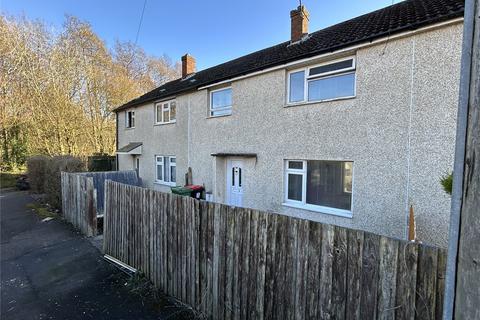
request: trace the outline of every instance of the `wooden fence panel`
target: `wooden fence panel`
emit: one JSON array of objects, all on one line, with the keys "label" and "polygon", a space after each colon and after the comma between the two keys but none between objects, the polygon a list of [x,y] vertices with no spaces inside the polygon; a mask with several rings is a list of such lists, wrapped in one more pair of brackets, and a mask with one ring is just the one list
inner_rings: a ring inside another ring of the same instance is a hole
[{"label": "wooden fence panel", "polygon": [[[180,299],[211,319],[439,319],[442,315],[446,251],[439,249],[380,236],[365,232],[298,219],[276,214],[206,202],[108,181],[106,185],[104,232],[104,252],[128,264],[144,273],[163,291]],[[88,205],[81,205],[83,195],[72,195],[68,188],[89,190],[90,185],[77,177],[61,175],[65,181],[65,207],[75,202],[85,213],[91,209]]]},{"label": "wooden fence panel", "polygon": [[61,172],[62,212],[65,219],[66,220],[71,223],[84,234],[88,236],[95,236],[97,233],[97,213],[96,209],[97,205],[97,199],[92,178],[74,173]]}]

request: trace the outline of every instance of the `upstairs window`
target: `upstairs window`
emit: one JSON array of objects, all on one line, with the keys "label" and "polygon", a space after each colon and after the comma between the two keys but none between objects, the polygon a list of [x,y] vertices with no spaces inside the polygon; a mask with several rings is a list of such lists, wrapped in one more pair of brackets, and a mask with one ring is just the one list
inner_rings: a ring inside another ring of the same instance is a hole
[{"label": "upstairs window", "polygon": [[159,183],[169,185],[176,185],[176,156],[161,156],[157,155],[155,156],[156,174],[156,182]]},{"label": "upstairs window", "polygon": [[135,111],[131,110],[125,113],[125,127],[128,128],[134,128],[135,126]]},{"label": "upstairs window", "polygon": [[353,173],[353,162],[347,161],[295,160],[287,160],[285,166],[285,204],[310,210],[345,216],[351,216],[352,189]]},{"label": "upstairs window", "polygon": [[209,116],[213,117],[218,116],[231,115],[232,111],[232,88],[222,88],[224,89],[215,90],[210,92],[210,105]]},{"label": "upstairs window", "polygon": [[169,101],[156,103],[155,105],[155,124],[160,124],[175,123],[176,121],[176,102],[173,100]]},{"label": "upstairs window", "polygon": [[355,58],[349,58],[341,60],[327,63],[289,72],[288,77],[288,103],[291,104],[305,102],[312,102],[330,100],[342,98],[355,97]]}]

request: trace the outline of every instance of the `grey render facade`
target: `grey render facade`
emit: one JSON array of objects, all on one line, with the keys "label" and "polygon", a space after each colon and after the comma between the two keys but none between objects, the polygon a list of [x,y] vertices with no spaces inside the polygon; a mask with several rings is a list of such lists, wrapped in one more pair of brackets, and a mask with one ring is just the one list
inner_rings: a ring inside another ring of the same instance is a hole
[{"label": "grey render facade", "polygon": [[[404,239],[407,235],[409,206],[413,206],[417,225],[417,238],[423,242],[445,247],[447,243],[450,205],[450,198],[442,189],[439,179],[453,168],[453,163],[463,21],[460,16],[343,48],[225,79],[145,101],[131,102],[117,109],[118,163],[120,170],[137,169],[145,186],[167,192],[174,185],[183,186],[188,168],[192,170],[193,184],[204,185],[212,201],[276,212],[282,214],[353,228]],[[315,67],[325,67],[325,72],[347,61],[346,70],[333,71],[333,75],[354,75],[345,81],[354,87],[343,92],[336,86],[325,85],[327,99],[308,99],[315,88],[305,79],[303,101],[292,101],[292,89],[292,74],[303,70],[305,78]],[[215,93],[226,90],[229,108],[214,110]],[[193,72],[180,81],[190,81],[196,77]],[[341,190],[332,197],[328,190]],[[340,95],[330,99],[328,94]]]}]

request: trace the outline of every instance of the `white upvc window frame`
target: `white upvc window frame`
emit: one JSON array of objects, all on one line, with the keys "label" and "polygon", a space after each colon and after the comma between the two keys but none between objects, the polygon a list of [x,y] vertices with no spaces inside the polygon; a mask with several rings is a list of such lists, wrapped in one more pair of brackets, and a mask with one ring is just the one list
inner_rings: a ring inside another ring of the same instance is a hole
[{"label": "white upvc window frame", "polygon": [[[130,109],[125,111],[125,128],[127,129],[131,129],[135,128],[135,109]],[[129,114],[131,114],[132,115],[129,121]],[[133,126],[132,124],[133,121]]]},{"label": "white upvc window frame", "polygon": [[[154,106],[154,124],[157,125],[169,124],[176,123],[177,108],[175,99],[171,99],[171,100],[160,101],[155,103]],[[172,103],[174,104],[175,112],[175,119],[171,120],[171,115]],[[164,116],[164,111],[168,112],[169,117],[169,121],[165,121]],[[158,111],[159,107],[161,110],[161,121],[157,121],[158,119]]]},{"label": "white upvc window frame", "polygon": [[[330,207],[316,205],[310,204],[306,202],[307,186],[307,160],[291,159],[285,159],[284,162],[284,201],[282,205],[295,208],[338,216],[348,218],[353,218],[353,193],[354,171],[354,165],[353,161],[349,160],[318,160],[321,161],[329,161],[348,162],[352,162],[352,190],[351,205],[350,210],[341,209]],[[288,192],[289,174],[302,175],[302,199],[301,201],[290,199],[288,199]],[[289,162],[303,162],[302,169],[289,169]]]},{"label": "white upvc window frame", "polygon": [[[286,105],[290,106],[302,104],[315,103],[339,100],[355,98],[356,96],[356,56],[349,56],[341,58],[327,61],[322,63],[300,68],[289,70],[287,73],[287,84]],[[309,82],[320,79],[324,79],[348,74],[354,74],[354,91],[353,95],[349,96],[344,96],[320,100],[308,100],[308,86]],[[291,74],[302,71],[304,72],[304,87],[303,100],[300,101],[290,102],[290,78]],[[310,76],[310,70],[318,67],[332,64],[348,60],[352,60],[352,66],[347,68],[340,69],[322,73]]]},{"label": "white upvc window frame", "polygon": [[[176,156],[171,156],[155,155],[155,183],[158,184],[166,185],[171,186],[176,186],[176,180],[177,180],[175,175],[175,181],[172,181],[171,176],[171,168],[174,167],[176,168]],[[158,179],[158,166],[162,167],[161,173],[162,171],[162,179]],[[168,167],[166,166],[165,159],[168,159]],[[175,159],[175,162],[172,162],[172,159]]]},{"label": "white upvc window frame", "polygon": [[[208,117],[211,118],[219,117],[230,116],[232,115],[233,103],[233,91],[231,86],[226,86],[228,87],[223,87],[218,89],[212,90],[209,91],[209,100]],[[232,95],[232,103],[230,106],[226,106],[221,108],[217,108],[213,109],[212,107],[213,103],[213,94],[216,92],[224,91],[226,90],[230,90]],[[223,111],[226,110],[230,110],[230,113],[227,114],[215,115],[212,113],[218,111]]]},{"label": "white upvc window frame", "polygon": [[[299,205],[303,205],[306,201],[306,185],[307,179],[306,164],[306,160],[296,160],[290,159],[285,161],[285,170],[284,168],[285,174],[285,203],[289,203]],[[302,199],[301,201],[288,198],[289,174],[302,176]],[[302,169],[295,169],[289,168],[289,162],[302,162]]]}]

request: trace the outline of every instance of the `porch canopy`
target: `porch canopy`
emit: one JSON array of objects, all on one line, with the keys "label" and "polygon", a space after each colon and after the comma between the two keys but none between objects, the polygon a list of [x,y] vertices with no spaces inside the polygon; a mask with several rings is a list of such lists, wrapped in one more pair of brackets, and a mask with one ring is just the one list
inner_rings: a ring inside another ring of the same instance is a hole
[{"label": "porch canopy", "polygon": [[257,158],[257,154],[255,153],[238,153],[231,152],[233,153],[212,153],[211,156],[218,157],[235,157],[252,158]]},{"label": "porch canopy", "polygon": [[123,154],[138,155],[142,154],[142,147],[143,143],[141,142],[130,142],[130,143],[124,146],[116,151],[117,154]]}]

